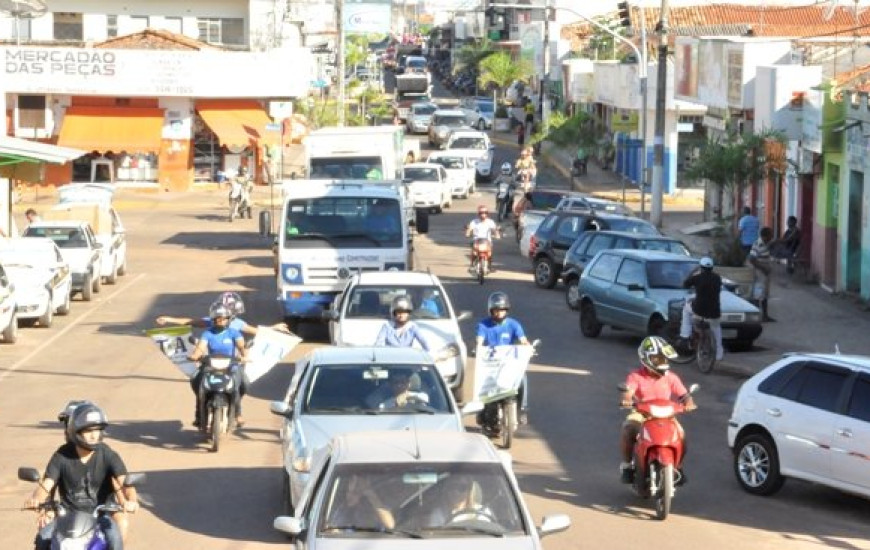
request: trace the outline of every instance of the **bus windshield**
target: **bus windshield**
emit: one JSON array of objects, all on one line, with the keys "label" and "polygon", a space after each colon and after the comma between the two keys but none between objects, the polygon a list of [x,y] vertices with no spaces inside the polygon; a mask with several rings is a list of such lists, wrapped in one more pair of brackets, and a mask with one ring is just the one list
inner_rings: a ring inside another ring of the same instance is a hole
[{"label": "bus windshield", "polygon": [[401,248],[403,243],[401,212],[399,201],[395,199],[364,197],[319,197],[315,198],[293,200],[287,203],[286,222],[284,228],[284,248],[332,248],[336,249],[359,248]]},{"label": "bus windshield", "polygon": [[310,173],[310,179],[384,179],[383,167],[380,157],[329,157],[327,158],[313,158],[309,161],[311,166]]}]

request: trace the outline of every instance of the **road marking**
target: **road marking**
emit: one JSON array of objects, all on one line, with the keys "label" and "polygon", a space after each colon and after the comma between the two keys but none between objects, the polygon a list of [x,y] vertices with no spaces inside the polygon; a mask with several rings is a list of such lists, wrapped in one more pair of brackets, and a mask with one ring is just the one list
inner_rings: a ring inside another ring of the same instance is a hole
[{"label": "road marking", "polygon": [[24,357],[19,360],[0,374],[0,381],[2,381],[32,358],[42,351],[63,335],[75,327],[122,291],[126,290],[147,275],[141,272],[127,284],[119,288],[114,292],[103,300],[96,304],[94,308],[82,314],[68,325],[40,345]]}]

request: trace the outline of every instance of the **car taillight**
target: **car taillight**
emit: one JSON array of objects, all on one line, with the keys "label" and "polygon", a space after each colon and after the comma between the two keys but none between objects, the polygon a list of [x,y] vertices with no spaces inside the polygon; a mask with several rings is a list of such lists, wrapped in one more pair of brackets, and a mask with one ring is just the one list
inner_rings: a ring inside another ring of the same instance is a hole
[{"label": "car taillight", "polygon": [[534,257],[537,245],[537,239],[535,235],[530,236],[529,245],[529,256],[530,258]]}]

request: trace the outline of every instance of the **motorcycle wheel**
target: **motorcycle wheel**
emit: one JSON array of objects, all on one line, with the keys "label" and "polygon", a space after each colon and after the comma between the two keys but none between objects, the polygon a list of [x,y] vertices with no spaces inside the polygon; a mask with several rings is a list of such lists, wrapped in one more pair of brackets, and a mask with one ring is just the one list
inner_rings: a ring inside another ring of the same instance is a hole
[{"label": "motorcycle wheel", "polygon": [[488,262],[485,258],[480,258],[477,263],[477,276],[479,284],[483,285],[485,278],[485,273],[487,268]]},{"label": "motorcycle wheel", "polygon": [[672,499],[674,491],[674,466],[669,464],[664,466],[656,465],[660,479],[659,488],[655,498],[655,502],[656,516],[658,520],[662,520],[666,519],[670,512]]},{"label": "motorcycle wheel", "polygon": [[227,406],[222,406],[216,409],[215,409],[212,415],[211,434],[212,443],[211,448],[211,452],[218,452],[224,431],[227,414]]},{"label": "motorcycle wheel", "polygon": [[517,426],[517,402],[513,398],[502,402],[501,427],[501,431],[502,447],[506,449],[510,449],[512,445],[514,433]]},{"label": "motorcycle wheel", "polygon": [[697,353],[696,362],[698,369],[701,373],[708,374],[713,370],[716,360],[716,346],[714,334],[711,329],[705,329],[699,333],[697,343]]}]

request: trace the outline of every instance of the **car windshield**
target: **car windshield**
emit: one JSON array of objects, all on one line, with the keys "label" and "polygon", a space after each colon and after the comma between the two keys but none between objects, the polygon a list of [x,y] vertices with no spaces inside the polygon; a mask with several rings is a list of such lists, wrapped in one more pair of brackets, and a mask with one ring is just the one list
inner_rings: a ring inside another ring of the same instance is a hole
[{"label": "car windshield", "polygon": [[418,106],[414,106],[413,111],[415,115],[432,115],[437,108],[436,106],[432,105],[422,105]]},{"label": "car windshield", "polygon": [[52,239],[60,249],[83,248],[88,248],[88,243],[87,238],[84,232],[78,228],[48,227],[34,227],[30,226],[25,232],[25,236],[30,237],[47,237]]},{"label": "car windshield", "polygon": [[646,271],[649,288],[668,289],[683,289],[683,282],[687,277],[697,266],[697,262],[683,261],[650,261],[646,263]]},{"label": "car windshield", "polygon": [[437,286],[355,286],[347,299],[347,307],[346,318],[370,318],[389,319],[389,307],[394,299],[401,296],[409,298],[414,308],[411,315],[411,319],[450,319],[450,312],[446,303],[446,297]]},{"label": "car windshield", "polygon": [[426,63],[425,59],[409,59],[407,62],[407,68],[414,68],[425,69]]},{"label": "car windshield", "polygon": [[625,218],[623,219],[609,219],[608,224],[610,229],[616,231],[620,231],[650,235],[658,235],[659,233],[657,229],[652,225],[644,220],[633,218]]},{"label": "car windshield", "polygon": [[464,115],[442,115],[437,117],[436,125],[446,126],[451,127],[457,127],[462,126],[466,124]]},{"label": "car windshield", "polygon": [[418,414],[453,413],[443,380],[434,365],[400,365],[364,363],[360,364],[325,365],[317,366],[312,373],[304,394],[303,409],[306,414],[344,415],[351,414]]},{"label": "car windshield", "polygon": [[400,248],[402,244],[402,222],[400,206],[398,199],[363,197],[319,197],[288,201],[284,231],[284,248],[333,248],[337,249],[352,248]]},{"label": "car windshield", "polygon": [[492,102],[478,102],[477,105],[480,111],[484,113],[491,113],[494,111],[494,107]]},{"label": "car windshield", "polygon": [[[325,486],[322,513],[317,526],[318,536],[333,538],[405,537],[417,538],[495,537],[528,535],[518,499],[502,465],[498,463],[428,463],[416,461],[407,463],[369,464],[339,464]],[[394,526],[385,525],[384,519],[390,519]]]},{"label": "car windshield", "polygon": [[483,138],[475,137],[457,137],[450,142],[447,149],[464,149],[485,150],[487,147],[486,142]]},{"label": "car windshield", "polygon": [[684,244],[678,241],[673,241],[657,239],[652,240],[642,240],[638,241],[638,248],[648,250],[652,250],[663,251],[688,256],[692,255]]},{"label": "car windshield", "polygon": [[413,181],[439,181],[439,177],[438,170],[434,168],[408,167],[403,170],[404,175],[404,179],[409,179]]},{"label": "car windshield", "polygon": [[462,169],[467,168],[466,161],[465,157],[434,157],[429,161],[440,164],[449,170],[458,169]]},{"label": "car windshield", "polygon": [[344,157],[340,158],[331,157],[327,158],[311,158],[310,179],[374,179],[381,180],[385,177],[380,157]]}]

